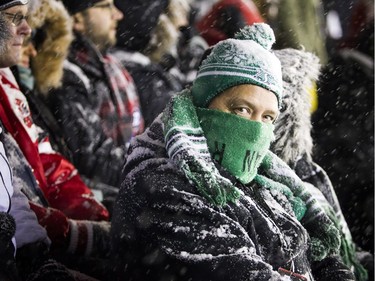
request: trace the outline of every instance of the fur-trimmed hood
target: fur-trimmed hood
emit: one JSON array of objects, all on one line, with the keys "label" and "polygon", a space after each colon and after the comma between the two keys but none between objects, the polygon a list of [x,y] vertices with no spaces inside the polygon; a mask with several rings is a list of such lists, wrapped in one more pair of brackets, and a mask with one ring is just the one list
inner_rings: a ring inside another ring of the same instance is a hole
[{"label": "fur-trimmed hood", "polygon": [[311,114],[310,112],[311,98],[309,91],[313,86],[314,81],[318,80],[319,71],[320,67],[319,60],[314,54],[301,50],[291,49],[282,49],[274,52],[281,62],[283,79],[283,91],[284,95],[279,117],[275,124],[275,141],[271,146],[271,150],[287,163],[293,167],[297,160],[304,155],[310,158],[312,153],[313,142],[311,134]]},{"label": "fur-trimmed hood", "polygon": [[63,62],[67,55],[70,44],[73,38],[72,31],[72,22],[68,13],[60,1],[52,0],[33,0],[30,9],[30,25],[32,29],[37,30],[43,34],[43,40],[38,43],[38,53],[36,57],[32,59],[32,67],[36,82],[36,85],[41,94],[47,94],[49,89],[60,86],[63,73]]}]

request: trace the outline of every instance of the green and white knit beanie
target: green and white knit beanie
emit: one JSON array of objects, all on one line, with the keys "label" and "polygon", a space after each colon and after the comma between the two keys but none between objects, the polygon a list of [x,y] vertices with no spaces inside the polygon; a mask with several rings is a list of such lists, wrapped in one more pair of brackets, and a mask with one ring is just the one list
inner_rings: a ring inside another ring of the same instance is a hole
[{"label": "green and white knit beanie", "polygon": [[216,44],[209,55],[202,63],[191,89],[194,105],[205,108],[215,96],[229,88],[237,85],[246,84],[251,84],[259,86],[271,91],[276,95],[280,106],[282,95],[282,81],[281,64],[277,57],[270,51],[271,47],[275,41],[275,37],[272,29],[266,23],[257,23],[253,25],[244,27],[236,34],[234,39],[230,39],[224,40]]}]

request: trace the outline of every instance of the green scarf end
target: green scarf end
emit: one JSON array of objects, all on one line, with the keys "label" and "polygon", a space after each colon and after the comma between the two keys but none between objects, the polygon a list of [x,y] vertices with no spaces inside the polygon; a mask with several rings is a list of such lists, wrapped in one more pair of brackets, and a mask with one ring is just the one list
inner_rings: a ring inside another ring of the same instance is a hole
[{"label": "green scarf end", "polygon": [[311,237],[310,246],[310,255],[312,260],[315,261],[320,261],[324,259],[328,254],[327,248],[322,242],[322,241],[314,237]]},{"label": "green scarf end", "polygon": [[223,207],[229,203],[236,203],[239,199],[241,195],[240,191],[235,187],[231,187],[229,191],[222,189],[220,191],[221,194],[215,196],[211,194],[201,191],[203,194],[209,201],[212,204],[219,207]]},{"label": "green scarf end", "polygon": [[291,202],[293,210],[299,222],[300,221],[301,221],[305,214],[307,209],[306,205],[301,198],[295,197],[291,199]]}]

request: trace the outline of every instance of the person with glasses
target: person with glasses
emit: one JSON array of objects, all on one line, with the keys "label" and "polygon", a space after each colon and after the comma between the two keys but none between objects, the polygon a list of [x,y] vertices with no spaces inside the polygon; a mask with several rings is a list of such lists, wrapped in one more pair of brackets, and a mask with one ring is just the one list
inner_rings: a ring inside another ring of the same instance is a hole
[{"label": "person with glasses", "polygon": [[[44,264],[53,255],[61,260],[66,254],[69,261],[76,260],[83,256],[91,258],[95,255],[100,257],[108,251],[108,243],[101,242],[108,240],[109,226],[109,214],[106,208],[96,199],[75,168],[68,160],[52,148],[48,135],[43,129],[34,123],[30,107],[25,95],[30,94],[25,89],[34,90],[30,79],[26,79],[26,72],[22,72],[22,79],[16,80],[9,67],[23,63],[24,68],[30,67],[29,63],[36,52],[31,43],[41,39],[36,32],[31,39],[31,28],[23,18],[18,28],[25,24],[28,32],[24,32],[16,63],[9,61],[3,63],[0,72],[0,116],[2,127],[9,137],[6,143],[9,154],[9,161],[14,170],[14,181],[27,197],[26,205],[34,211],[33,217],[44,227],[44,234],[48,233],[48,242],[36,240],[37,232],[30,225],[29,220],[25,218],[17,226],[17,230],[27,230],[18,236],[16,230],[17,253],[17,260],[21,265],[19,272],[23,280],[41,264],[53,268],[51,263]],[[30,13],[30,22],[35,28],[35,23],[44,24],[48,21],[44,13],[53,18],[48,27],[53,27],[55,34],[53,41],[59,44],[59,52],[63,51],[62,40],[58,41],[59,37],[64,35],[64,29],[68,30],[66,50],[70,42],[71,34],[69,16],[62,3],[54,0],[42,0],[37,2],[32,6],[35,10],[22,9],[23,15]],[[14,18],[0,12],[1,17],[5,19],[10,30],[15,27]],[[53,53],[49,48],[51,58],[62,54],[58,52]],[[45,68],[51,70],[52,61],[48,61]],[[57,280],[58,275],[44,280]],[[47,42],[51,37],[44,37]],[[13,32],[13,36],[17,36],[17,32]],[[7,41],[12,41],[11,35]],[[49,47],[54,45],[49,41]],[[19,46],[14,46],[17,51]],[[6,57],[6,53],[0,57]],[[47,80],[51,84],[49,76]]]},{"label": "person with glasses", "polygon": [[31,30],[26,20],[27,18],[27,6],[28,0],[9,1],[0,1],[0,12],[3,17],[10,23],[11,23],[9,27],[11,32],[9,38],[5,44],[3,54],[0,58],[0,68],[7,67],[16,64],[19,58],[23,41],[25,37],[31,33]]},{"label": "person with glasses", "polygon": [[125,152],[132,137],[143,131],[143,119],[136,88],[131,76],[115,57],[108,53],[110,47],[116,43],[116,29],[117,23],[124,15],[115,7],[112,0],[85,0],[81,1],[71,0],[62,1],[70,14],[73,22],[74,39],[70,48],[67,59],[64,64],[64,73],[61,87],[52,90],[46,97],[50,108],[62,129],[62,133],[73,156],[73,162],[81,174],[85,176],[89,185],[95,185],[103,191],[104,200],[109,202],[107,206],[110,210],[111,198],[106,197],[109,190],[117,192],[120,181],[121,168],[124,161]]}]

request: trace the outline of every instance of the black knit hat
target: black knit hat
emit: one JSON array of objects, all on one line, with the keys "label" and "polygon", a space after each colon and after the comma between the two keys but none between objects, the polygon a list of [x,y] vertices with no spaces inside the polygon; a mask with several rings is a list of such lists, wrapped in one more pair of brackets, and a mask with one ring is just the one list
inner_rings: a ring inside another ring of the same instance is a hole
[{"label": "black knit hat", "polygon": [[3,10],[10,8],[17,5],[24,5],[28,3],[28,0],[0,0],[0,11]]},{"label": "black knit hat", "polygon": [[124,15],[123,19],[118,23],[117,32],[117,46],[121,47],[125,47],[130,50],[141,51],[146,47],[150,40],[152,31],[157,25],[159,17],[167,8],[169,1],[167,0],[115,0],[114,2],[116,6]]},{"label": "black knit hat", "polygon": [[62,0],[63,3],[66,8],[71,15],[75,14],[93,6],[98,2],[104,1],[102,0]]}]

